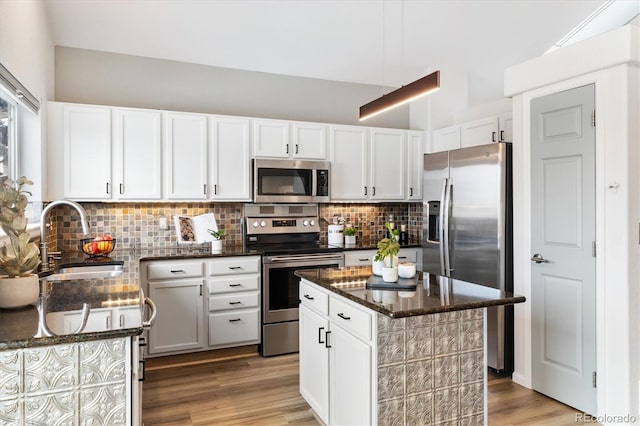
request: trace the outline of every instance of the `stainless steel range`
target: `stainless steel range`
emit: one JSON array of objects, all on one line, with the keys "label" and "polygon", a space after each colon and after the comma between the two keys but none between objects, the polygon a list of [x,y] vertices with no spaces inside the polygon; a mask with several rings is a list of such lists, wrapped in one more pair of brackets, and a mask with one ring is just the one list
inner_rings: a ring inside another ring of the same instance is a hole
[{"label": "stainless steel range", "polygon": [[247,204],[244,208],[244,217],[245,241],[247,248],[253,248],[262,253],[262,334],[261,355],[268,356],[298,352],[298,334],[299,278],[294,275],[294,271],[303,269],[335,267],[344,267],[344,260],[341,248],[320,243],[320,230],[317,204]]}]

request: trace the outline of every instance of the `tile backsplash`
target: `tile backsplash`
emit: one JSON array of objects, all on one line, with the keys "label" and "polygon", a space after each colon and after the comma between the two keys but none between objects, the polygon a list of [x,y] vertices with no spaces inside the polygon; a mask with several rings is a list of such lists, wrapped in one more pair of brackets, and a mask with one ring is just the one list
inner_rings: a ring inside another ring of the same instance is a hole
[{"label": "tile backsplash", "polygon": [[[242,245],[243,235],[242,225],[243,211],[243,203],[82,203],[89,217],[91,236],[109,234],[117,239],[117,247],[122,249],[146,247],[166,247],[178,245],[173,224],[173,215],[181,215],[194,216],[206,213],[214,213],[219,228],[225,229],[225,245]],[[384,203],[376,204],[332,203],[319,205],[319,216],[331,223],[334,216],[344,217],[345,222],[357,227],[359,238],[368,239],[382,238],[384,234],[384,224],[392,213],[397,227],[405,223],[408,227],[409,237],[420,242],[422,231],[422,203]],[[52,250],[73,251],[78,249],[78,242],[82,235],[77,212],[66,206],[58,206],[49,217],[50,227],[46,238]],[[321,237],[326,236],[328,222],[321,220]],[[168,229],[164,230],[159,227],[160,216],[167,219]]]}]

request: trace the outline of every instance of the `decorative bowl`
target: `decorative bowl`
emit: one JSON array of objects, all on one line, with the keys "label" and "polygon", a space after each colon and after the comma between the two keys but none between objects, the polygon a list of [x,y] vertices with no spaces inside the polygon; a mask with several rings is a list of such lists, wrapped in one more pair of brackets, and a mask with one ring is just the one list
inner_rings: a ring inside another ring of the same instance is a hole
[{"label": "decorative bowl", "polygon": [[80,250],[91,257],[106,256],[112,252],[116,244],[116,239],[105,239],[105,237],[97,237],[95,238],[85,238],[80,240]]},{"label": "decorative bowl", "polygon": [[413,278],[416,274],[416,267],[414,263],[412,262],[403,262],[398,265],[398,274],[400,278]]}]

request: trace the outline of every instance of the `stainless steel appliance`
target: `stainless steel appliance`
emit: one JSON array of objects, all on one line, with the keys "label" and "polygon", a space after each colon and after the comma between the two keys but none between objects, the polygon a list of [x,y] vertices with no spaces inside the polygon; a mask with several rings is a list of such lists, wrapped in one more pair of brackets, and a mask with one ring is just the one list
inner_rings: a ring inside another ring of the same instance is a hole
[{"label": "stainless steel appliance", "polygon": [[[513,292],[512,225],[511,145],[507,143],[494,143],[487,145],[472,147],[424,155],[423,250],[423,271]],[[507,374],[513,372],[513,307],[488,307],[487,324],[487,349],[488,365],[499,372]]]},{"label": "stainless steel appliance", "polygon": [[330,190],[330,161],[279,160],[255,159],[253,172],[254,186],[254,202],[259,203],[310,203],[329,202]]},{"label": "stainless steel appliance", "polygon": [[262,332],[261,355],[266,356],[298,352],[298,336],[299,278],[293,274],[297,270],[313,268],[344,267],[344,259],[340,248],[320,243],[319,238],[320,231],[317,204],[274,204],[264,205],[253,204],[245,206],[244,213],[245,239],[246,247],[258,250],[262,255],[262,304],[261,308]]}]

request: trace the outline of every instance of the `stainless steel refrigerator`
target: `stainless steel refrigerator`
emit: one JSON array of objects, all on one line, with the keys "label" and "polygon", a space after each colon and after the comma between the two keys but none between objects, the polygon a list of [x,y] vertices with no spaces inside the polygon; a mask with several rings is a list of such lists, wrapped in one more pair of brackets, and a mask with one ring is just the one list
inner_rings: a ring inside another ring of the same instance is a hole
[{"label": "stainless steel refrigerator", "polygon": [[[423,271],[513,292],[512,251],[512,196],[511,143],[494,143],[487,145],[477,146],[424,155],[423,194]],[[488,307],[487,324],[487,353],[488,365],[499,373],[510,374],[513,370],[513,310],[511,306]]]}]

